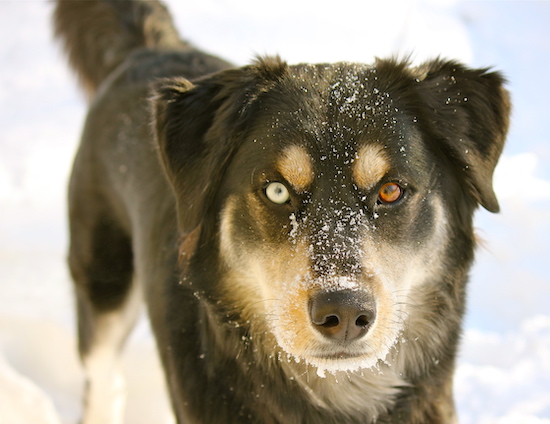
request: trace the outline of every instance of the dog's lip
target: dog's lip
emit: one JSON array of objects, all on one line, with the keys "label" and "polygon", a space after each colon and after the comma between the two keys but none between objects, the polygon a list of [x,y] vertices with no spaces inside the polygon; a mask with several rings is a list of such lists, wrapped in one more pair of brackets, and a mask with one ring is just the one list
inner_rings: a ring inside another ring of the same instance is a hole
[{"label": "dog's lip", "polygon": [[328,353],[324,354],[318,353],[313,356],[319,359],[330,360],[342,360],[353,359],[365,356],[366,352],[357,352],[343,351],[339,351],[334,353]]}]

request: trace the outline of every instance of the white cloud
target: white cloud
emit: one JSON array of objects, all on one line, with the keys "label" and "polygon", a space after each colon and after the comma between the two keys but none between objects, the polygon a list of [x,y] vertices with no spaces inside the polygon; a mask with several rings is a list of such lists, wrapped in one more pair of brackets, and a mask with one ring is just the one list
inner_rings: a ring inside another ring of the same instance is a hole
[{"label": "white cloud", "polygon": [[550,182],[542,179],[536,176],[539,160],[535,153],[522,153],[512,156],[503,156],[500,161],[495,171],[494,180],[494,187],[498,198],[502,200],[515,199],[519,201],[530,201],[550,199]]}]

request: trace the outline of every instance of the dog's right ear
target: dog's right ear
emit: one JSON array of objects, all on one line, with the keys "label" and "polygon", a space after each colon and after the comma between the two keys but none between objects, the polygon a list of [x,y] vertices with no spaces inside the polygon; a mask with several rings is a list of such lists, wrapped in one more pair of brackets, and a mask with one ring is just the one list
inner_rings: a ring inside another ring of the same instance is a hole
[{"label": "dog's right ear", "polygon": [[223,71],[206,77],[192,83],[185,79],[181,78],[158,81],[152,101],[154,117],[154,127],[157,146],[163,167],[175,193],[177,204],[180,230],[185,234],[190,232],[197,227],[208,213],[227,165],[240,143],[247,128],[247,120],[254,108],[260,94],[265,92],[286,73],[288,67],[286,63],[277,58],[261,59],[247,67]]},{"label": "dog's right ear", "polygon": [[166,174],[176,196],[179,226],[184,234],[193,231],[200,223],[210,196],[216,175],[224,166],[223,161],[230,153],[230,146],[222,142],[215,149],[207,139],[213,137],[212,127],[223,101],[220,97],[221,85],[205,82],[195,85],[183,78],[178,78],[157,82],[156,93],[153,98],[154,116],[154,126],[158,151]]}]

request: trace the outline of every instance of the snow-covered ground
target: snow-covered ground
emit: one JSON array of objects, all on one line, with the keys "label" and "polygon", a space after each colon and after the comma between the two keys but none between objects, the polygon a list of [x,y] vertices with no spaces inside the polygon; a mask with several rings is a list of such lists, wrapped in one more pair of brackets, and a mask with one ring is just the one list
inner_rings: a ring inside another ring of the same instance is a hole
[{"label": "snow-covered ground", "polygon": [[[507,74],[514,101],[513,123],[507,148],[497,171],[495,183],[503,211],[497,216],[481,210],[477,216],[478,231],[485,242],[473,271],[465,334],[456,376],[456,397],[462,424],[550,424],[550,274],[546,261],[550,261],[550,142],[547,131],[550,90],[547,73],[550,68],[550,2],[505,1],[499,2],[412,0],[392,1],[341,0],[337,2],[282,0],[267,3],[255,0],[170,0],[169,5],[183,34],[197,44],[238,64],[247,63],[254,54],[279,53],[290,62],[351,61],[371,62],[374,56],[412,53],[415,61],[438,55],[459,59],[474,67],[495,66]],[[50,25],[51,4],[43,0],[1,0],[0,13],[0,424],[42,424],[75,423],[79,414],[83,379],[77,358],[71,286],[65,266],[66,239],[65,186],[85,110],[84,101],[56,43],[52,40]],[[160,370],[146,321],[142,320],[125,354],[129,393],[127,422],[133,424],[171,422]]]}]

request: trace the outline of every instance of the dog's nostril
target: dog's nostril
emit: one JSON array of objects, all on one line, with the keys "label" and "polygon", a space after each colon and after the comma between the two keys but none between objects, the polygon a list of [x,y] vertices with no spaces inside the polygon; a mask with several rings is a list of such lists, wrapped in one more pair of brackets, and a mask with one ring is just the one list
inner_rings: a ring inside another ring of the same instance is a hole
[{"label": "dog's nostril", "polygon": [[358,317],[355,324],[359,327],[365,327],[369,325],[371,323],[366,315],[362,315]]},{"label": "dog's nostril", "polygon": [[315,323],[318,325],[319,325],[330,328],[331,327],[335,327],[339,325],[340,323],[339,317],[335,315],[325,316],[323,322],[319,324]]},{"label": "dog's nostril", "polygon": [[364,292],[345,290],[346,291],[326,292],[322,292],[314,296],[310,302],[310,317],[315,329],[328,338],[336,341],[345,342],[349,342],[363,337],[368,331],[376,317],[375,306],[371,296]]}]

